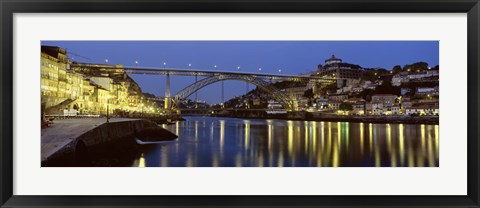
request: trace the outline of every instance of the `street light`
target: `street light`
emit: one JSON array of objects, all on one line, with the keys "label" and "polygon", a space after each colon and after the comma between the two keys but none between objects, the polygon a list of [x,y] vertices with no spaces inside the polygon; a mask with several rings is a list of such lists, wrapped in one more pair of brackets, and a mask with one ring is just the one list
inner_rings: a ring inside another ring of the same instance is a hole
[{"label": "street light", "polygon": [[109,62],[108,58],[106,58],[105,61],[107,64]]},{"label": "street light", "polygon": [[189,68],[190,70],[192,65],[192,64],[188,64]]},{"label": "street light", "polygon": [[166,67],[166,62],[163,62],[164,70]]},{"label": "street light", "polygon": [[107,121],[105,122],[109,123],[109,103],[110,95],[107,95],[107,114],[106,112]]},{"label": "street light", "polygon": [[260,71],[263,69],[261,68],[257,69]]},{"label": "street light", "polygon": [[283,71],[280,69],[277,71],[280,73]]},{"label": "street light", "polygon": [[216,70],[217,69],[217,65],[214,65],[214,69]]},{"label": "street light", "polygon": [[240,70],[240,66],[237,66],[237,69]]}]

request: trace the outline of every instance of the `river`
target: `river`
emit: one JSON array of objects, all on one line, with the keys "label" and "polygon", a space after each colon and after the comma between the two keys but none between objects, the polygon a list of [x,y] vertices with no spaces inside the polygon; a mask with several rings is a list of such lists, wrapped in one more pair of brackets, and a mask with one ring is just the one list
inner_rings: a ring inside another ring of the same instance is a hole
[{"label": "river", "polygon": [[141,145],[131,166],[137,167],[439,167],[439,125],[401,124],[386,124],[339,122],[300,121],[228,118],[222,117],[186,117],[186,121],[178,121],[174,124],[161,126],[180,136],[177,140],[155,144]]}]

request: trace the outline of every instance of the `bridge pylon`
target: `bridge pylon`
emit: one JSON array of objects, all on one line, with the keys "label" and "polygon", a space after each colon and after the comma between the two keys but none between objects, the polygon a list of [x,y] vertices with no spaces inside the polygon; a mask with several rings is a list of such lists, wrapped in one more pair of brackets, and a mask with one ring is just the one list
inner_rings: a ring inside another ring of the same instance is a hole
[{"label": "bridge pylon", "polygon": [[166,86],[164,104],[164,108],[168,111],[170,111],[172,106],[172,101],[170,89],[170,75],[171,74],[167,73],[166,78]]}]

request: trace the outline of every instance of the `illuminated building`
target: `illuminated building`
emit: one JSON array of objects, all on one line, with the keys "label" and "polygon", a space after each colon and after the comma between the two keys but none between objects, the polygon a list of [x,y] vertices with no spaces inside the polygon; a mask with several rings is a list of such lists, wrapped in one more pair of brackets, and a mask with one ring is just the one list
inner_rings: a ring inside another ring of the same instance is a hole
[{"label": "illuminated building", "polygon": [[290,98],[294,99],[299,100],[299,99],[304,97],[304,94],[307,89],[305,86],[302,86],[298,87],[293,87],[287,88],[285,89],[285,93],[289,95]]},{"label": "illuminated building", "polygon": [[352,106],[353,106],[353,113],[357,115],[364,115],[365,113],[365,104],[366,104],[365,100],[361,99],[363,100],[356,101]]},{"label": "illuminated building", "polygon": [[332,55],[333,56],[325,61],[325,65],[318,65],[317,76],[324,77],[337,78],[337,88],[343,88],[349,80],[362,78],[363,70],[359,65],[357,65],[343,62],[342,60]]},{"label": "illuminated building", "polygon": [[143,94],[138,84],[125,73],[122,65],[108,66],[109,70],[85,67],[79,67],[71,68],[72,62],[67,57],[67,51],[62,48],[54,46],[41,46],[41,97],[42,113],[49,115],[61,115],[65,112],[70,112],[74,111],[79,114],[92,115],[106,114],[108,105],[109,114],[113,115],[119,111],[126,113],[145,113],[152,114],[158,112],[156,103],[143,98]]},{"label": "illuminated building", "polygon": [[42,46],[41,49],[41,99],[42,109],[53,107],[58,104],[65,101],[67,98],[65,97],[66,79],[66,63],[67,65],[66,51],[58,47]]},{"label": "illuminated building", "polygon": [[430,105],[422,105],[420,106],[413,106],[408,108],[407,107],[405,112],[406,114],[407,115],[437,115],[438,117],[439,113],[439,109],[438,106]]},{"label": "illuminated building", "polygon": [[390,107],[394,105],[396,100],[398,96],[391,94],[376,94],[372,96],[372,103],[380,103],[384,105],[382,106],[389,107]]}]

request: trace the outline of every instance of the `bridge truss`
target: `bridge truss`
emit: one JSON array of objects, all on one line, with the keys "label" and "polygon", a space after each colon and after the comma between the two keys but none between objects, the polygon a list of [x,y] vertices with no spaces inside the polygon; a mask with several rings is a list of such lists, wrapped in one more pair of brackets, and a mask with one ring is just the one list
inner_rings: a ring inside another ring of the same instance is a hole
[{"label": "bridge truss", "polygon": [[257,86],[273,96],[275,100],[281,103],[289,109],[293,108],[292,100],[289,96],[277,89],[274,85],[259,78],[253,75],[224,74],[219,74],[215,75],[209,76],[190,85],[185,88],[177,93],[174,98],[174,104],[180,101],[185,99],[189,96],[202,88],[219,81],[228,80],[237,80],[244,81]]}]

